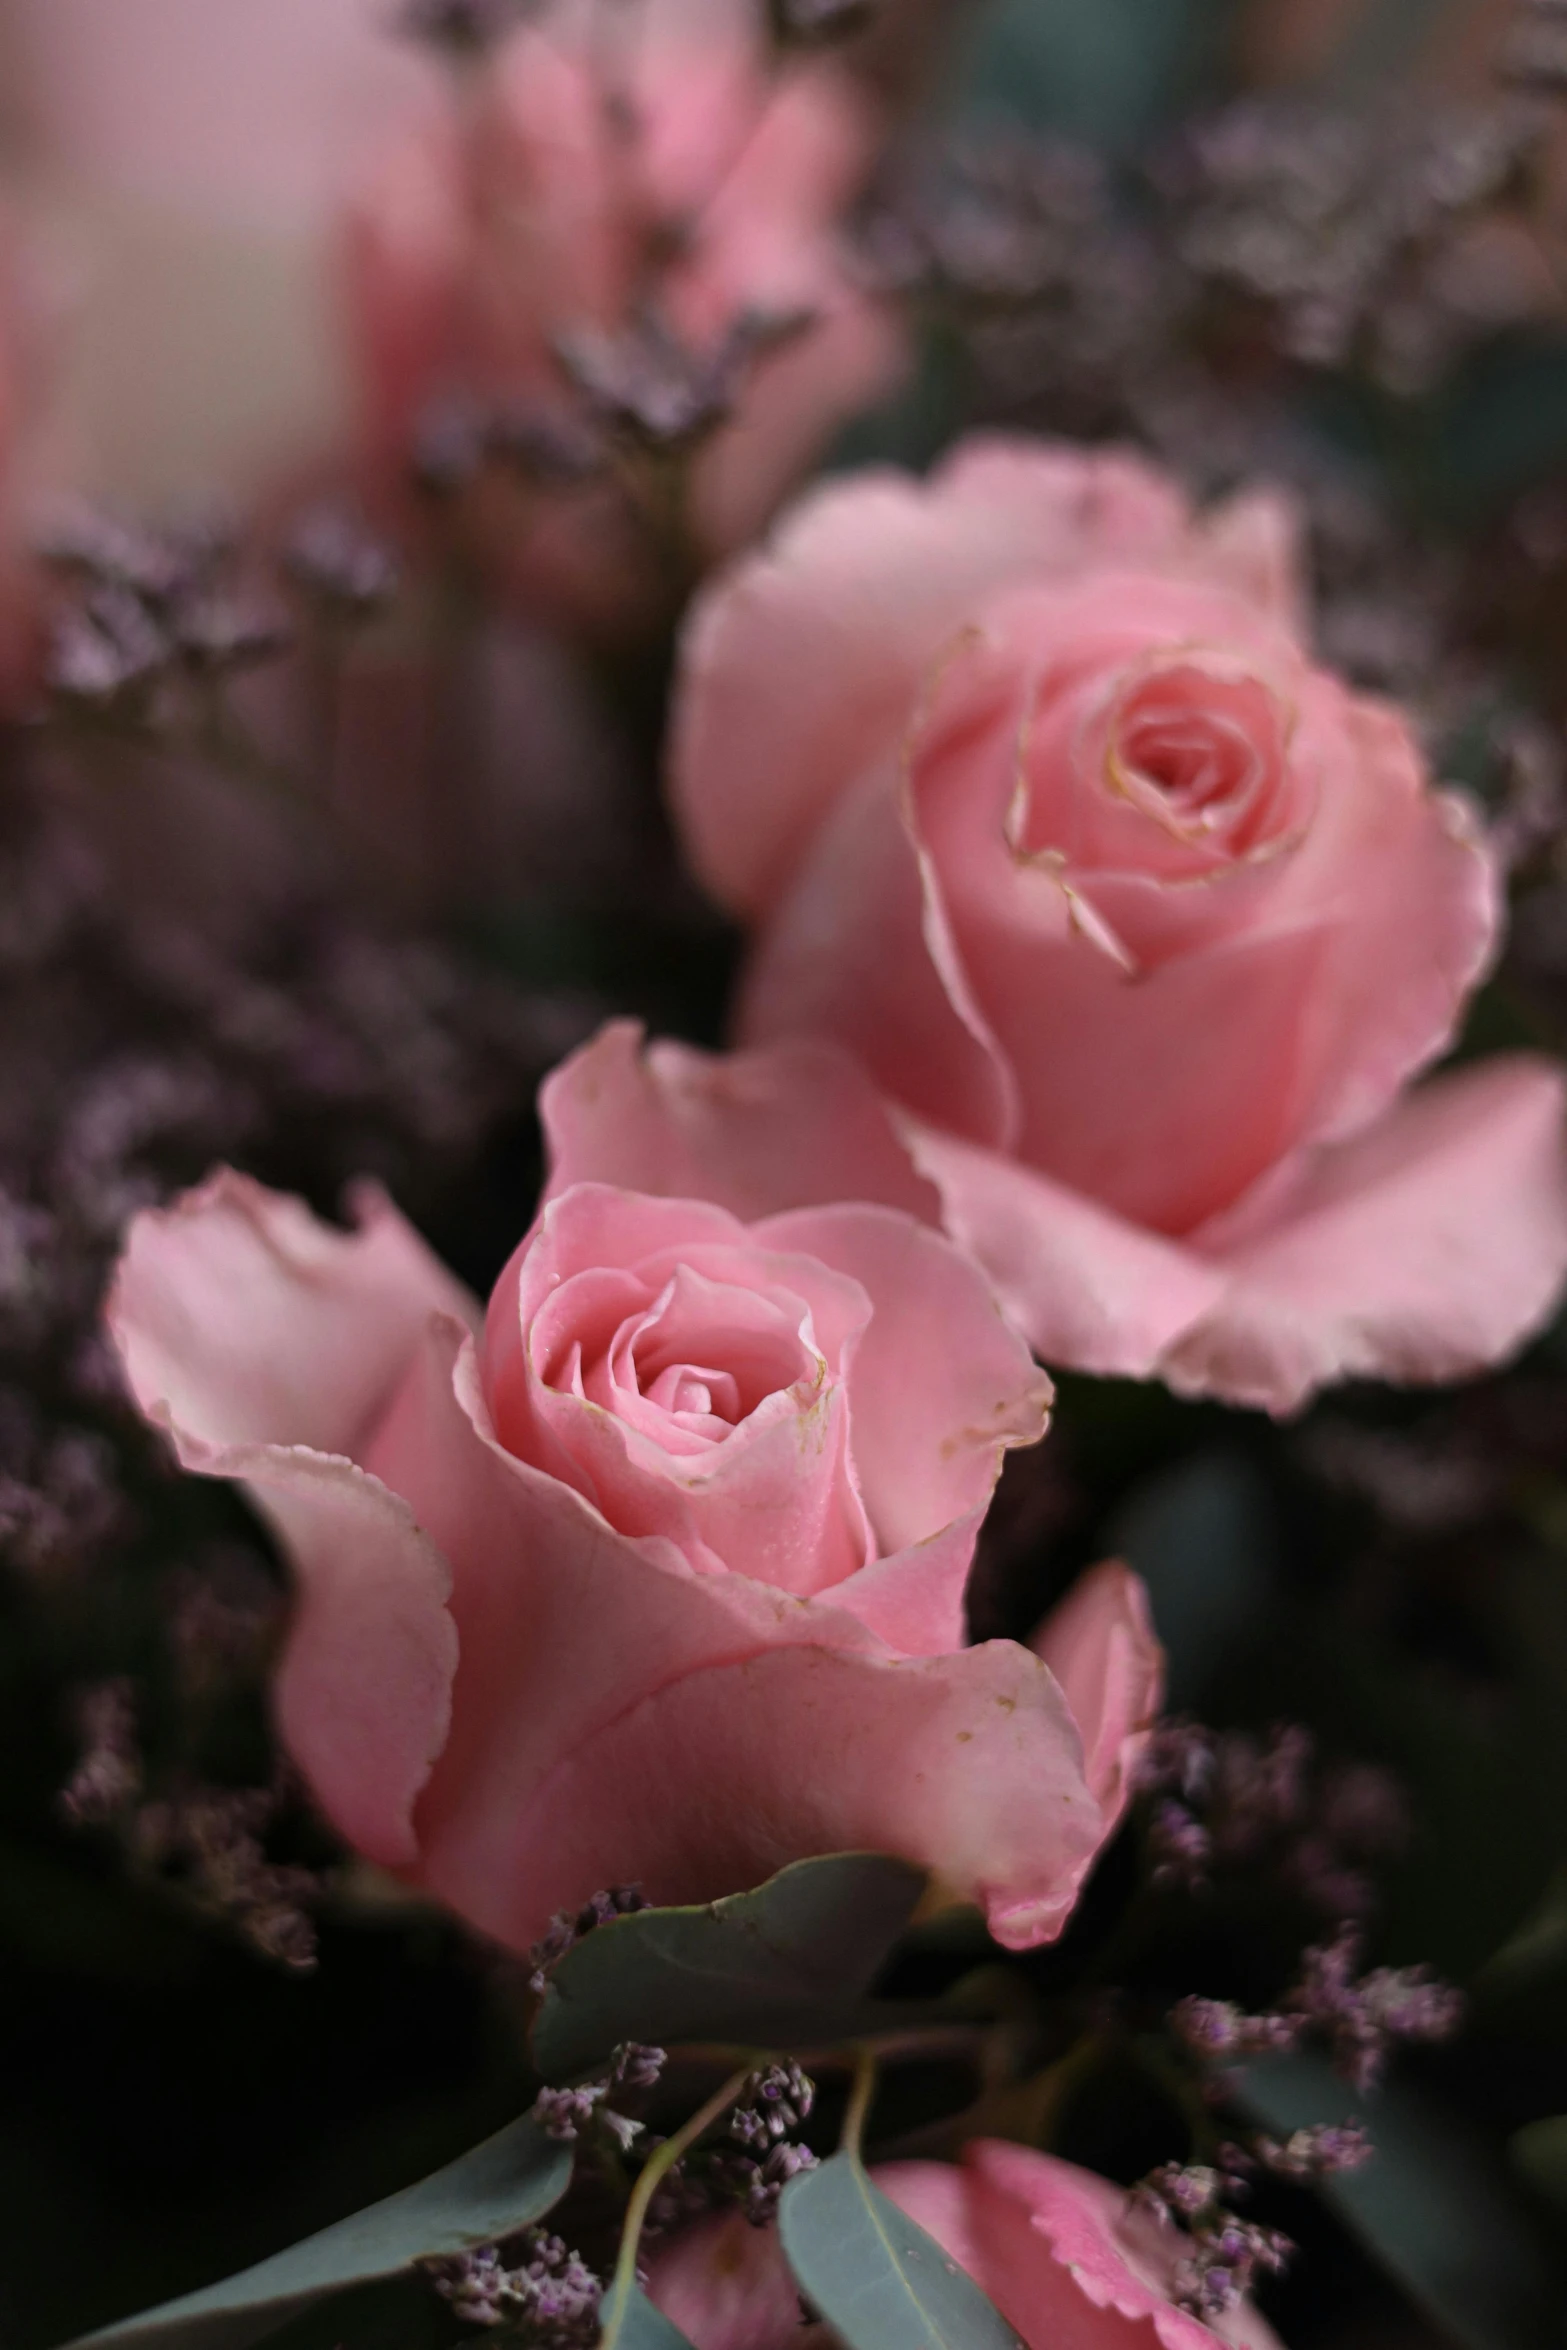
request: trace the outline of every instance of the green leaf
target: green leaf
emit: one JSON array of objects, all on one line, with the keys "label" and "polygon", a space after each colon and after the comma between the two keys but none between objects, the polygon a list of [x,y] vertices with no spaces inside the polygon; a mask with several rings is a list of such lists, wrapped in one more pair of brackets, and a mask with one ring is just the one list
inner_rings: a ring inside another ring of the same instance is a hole
[{"label": "green leaf", "polygon": [[791,2181],[780,2200],[779,2231],[786,2258],[802,2292],[850,2350],[1024,2350],[1015,2332],[966,2272],[872,2183],[858,2158],[846,2151]]},{"label": "green leaf", "polygon": [[687,2338],[633,2282],[624,2292],[618,2285],[613,2287],[603,2303],[599,2350],[693,2350]]},{"label": "green leaf", "polygon": [[1536,2122],[1518,2131],[1510,2141],[1509,2152],[1517,2169],[1533,2188],[1548,2199],[1567,2208],[1567,2114]]},{"label": "green leaf", "polygon": [[588,2071],[624,2039],[668,2046],[691,2041],[728,2041],[785,2048],[897,2027],[909,2019],[908,2007],[867,2001],[866,1991],[921,1899],[926,1874],[913,1864],[878,1854],[842,1854],[794,1863],[757,1890],[698,1907],[647,1910],[613,1920],[584,1936],[556,1967],[534,2024],[532,2053],[544,2078],[557,2083]]},{"label": "green leaf", "polygon": [[1326,2182],[1321,2191],[1354,2235],[1448,2337],[1472,2350],[1539,2350],[1556,2340],[1553,2275],[1525,2214],[1510,2192],[1506,2174],[1436,2106],[1401,2086],[1357,2100],[1318,2058],[1287,2056],[1247,2068],[1240,2101],[1256,2121],[1275,2134],[1361,2115],[1369,2128],[1377,2153],[1363,2168]]},{"label": "green leaf", "polygon": [[506,2236],[544,2215],[560,2198],[571,2181],[571,2149],[549,2139],[526,2116],[427,2178],[227,2280],[87,2336],[69,2349],[73,2350],[244,2350],[328,2296],[404,2273],[422,2259],[461,2252]]}]

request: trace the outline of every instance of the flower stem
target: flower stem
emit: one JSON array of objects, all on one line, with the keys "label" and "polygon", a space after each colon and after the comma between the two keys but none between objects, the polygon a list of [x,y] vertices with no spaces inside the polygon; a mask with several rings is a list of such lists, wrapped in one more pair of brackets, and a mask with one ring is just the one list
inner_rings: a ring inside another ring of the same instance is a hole
[{"label": "flower stem", "polygon": [[660,2184],[707,2129],[738,2101],[750,2068],[732,2074],[678,2131],[654,2150],[640,2172],[628,2202],[611,2292],[622,2309],[635,2284],[639,2243],[647,2212]]},{"label": "flower stem", "polygon": [[874,2097],[878,2075],[878,2058],[873,2046],[866,2045],[856,2049],[854,2077],[845,2114],[840,2143],[842,2149],[858,2161],[862,2159],[862,2147],[865,2125]]}]

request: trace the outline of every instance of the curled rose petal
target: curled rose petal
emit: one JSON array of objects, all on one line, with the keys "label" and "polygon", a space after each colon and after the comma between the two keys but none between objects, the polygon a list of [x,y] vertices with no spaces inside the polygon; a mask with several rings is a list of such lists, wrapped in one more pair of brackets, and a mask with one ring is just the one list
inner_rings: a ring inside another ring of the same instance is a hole
[{"label": "curled rose petal", "polygon": [[383,1198],[362,1194],[363,1227],[353,1236],[331,1231],[299,1203],[226,1172],[169,1209],[136,1218],[110,1298],[108,1318],[133,1395],[147,1416],[167,1430],[185,1467],[244,1481],[277,1529],[295,1565],[298,1599],[277,1695],[284,1738],[340,1831],[362,1852],[389,1866],[413,1860],[412,1806],[446,1737],[456,1656],[448,1567],[396,1496],[345,1457],[364,1441],[404,1376],[433,1314],[471,1316],[472,1302]]},{"label": "curled rose petal", "polygon": [[1543,1060],[1514,1056],[1463,1069],[1422,1086],[1357,1139],[1326,1149],[1303,1165],[1257,1229],[1212,1251],[1225,1283],[1217,1300],[1169,1349],[1160,1368],[1179,1393],[1220,1394],[1277,1413],[1294,1412],[1321,1384],[1351,1376],[1417,1381],[1464,1376],[1513,1351],[1541,1322],[1567,1273],[1567,1167],[1563,1159],[1564,1085],[1560,1071]]},{"label": "curled rose petal", "polygon": [[1118,1822],[1131,1795],[1138,1758],[1159,1710],[1164,1684],[1164,1655],[1154,1630],[1145,1590],[1138,1577],[1118,1561],[1106,1561],[1084,1574],[1036,1632],[1030,1644],[1050,1667],[1062,1687],[1083,1736],[1087,1777],[1108,1824]]}]

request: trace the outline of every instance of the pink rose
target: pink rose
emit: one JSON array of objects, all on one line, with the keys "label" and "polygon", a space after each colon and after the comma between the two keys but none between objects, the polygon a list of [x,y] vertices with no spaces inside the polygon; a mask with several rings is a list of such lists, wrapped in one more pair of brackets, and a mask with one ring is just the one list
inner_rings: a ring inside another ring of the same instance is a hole
[{"label": "pink rose", "polygon": [[1138,1583],[1121,1567],[1101,1567],[1039,1638],[1042,1658],[1009,1641],[963,1648],[962,1587],[1004,1449],[1041,1433],[1050,1391],[974,1269],[940,1234],[885,1206],[832,1206],[746,1222],[715,1206],[580,1179],[557,1131],[557,1188],[481,1315],[383,1198],[365,1197],[352,1235],[231,1173],[131,1227],[110,1318],[134,1395],[193,1470],[242,1480],[276,1526],[297,1570],[298,1606],[276,1693],[282,1736],[343,1836],[515,1948],[601,1885],[633,1878],[658,1900],[695,1900],[759,1881],[788,1860],[837,1848],[885,1848],[929,1866],[1016,1947],[1053,1936],[1126,1799],[1129,1765],[1158,1701],[1160,1662]]},{"label": "pink rose", "polygon": [[[1126,2190],[1082,2168],[1002,2140],[967,2145],[961,2166],[906,2161],[878,2167],[872,2174],[878,2186],[976,2280],[1030,2350],[1147,2350],[1150,2330],[1160,2350],[1278,2350],[1276,2335],[1247,2299],[1206,2324],[1174,2304],[1183,2238],[1130,2200]],[[799,2305],[775,2233],[752,2228],[739,2214],[700,2223],[652,2255],[651,2297],[698,2350],[788,2350],[800,2337]]]},{"label": "pink rose", "polygon": [[[628,47],[623,79],[633,129],[619,138],[607,122],[604,83],[588,38],[554,27],[520,33],[498,60],[467,117],[447,111],[391,150],[360,192],[348,225],[348,290],[359,339],[368,443],[386,474],[401,479],[420,417],[432,399],[455,390],[569,413],[571,393],[555,356],[560,339],[627,330],[648,298],[697,358],[713,356],[743,313],[811,313],[812,325],[753,365],[736,414],[701,447],[691,479],[689,525],[700,552],[719,553],[751,538],[836,425],[883,390],[901,365],[902,340],[889,317],[854,288],[837,253],[834,228],[872,161],[873,129],[864,99],[838,70],[819,61],[770,84],[755,49],[759,19],[737,7],[700,26],[656,8]],[[520,564],[525,585],[611,612],[649,575],[651,547],[613,486],[596,483],[579,492],[546,489],[489,517],[501,556]]]},{"label": "pink rose", "polygon": [[757,934],[738,1021],[747,1042],[816,1035],[853,1050],[901,1112],[904,1135],[946,1214],[1045,1358],[1286,1411],[1334,1377],[1443,1378],[1495,1361],[1545,1316],[1567,1265],[1561,1073],[1526,1056],[1493,1061],[1406,1092],[1409,1079],[1444,1050],[1496,943],[1500,895],[1489,851],[1465,802],[1432,784],[1404,721],[1308,661],[1290,509],[1264,493],[1195,516],[1172,484],[1132,457],[994,439],[967,444],[927,485],[880,473],[816,492],[762,552],[713,585],[689,627],[672,754],[674,802],[700,876]]}]

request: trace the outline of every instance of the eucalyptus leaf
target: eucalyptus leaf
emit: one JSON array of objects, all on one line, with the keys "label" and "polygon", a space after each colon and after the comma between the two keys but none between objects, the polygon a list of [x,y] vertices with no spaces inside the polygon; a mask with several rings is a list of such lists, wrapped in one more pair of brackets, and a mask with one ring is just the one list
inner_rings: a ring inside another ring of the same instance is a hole
[{"label": "eucalyptus leaf", "polygon": [[1376,2151],[1368,2165],[1325,2182],[1321,2193],[1372,2256],[1451,2339],[1471,2350],[1542,2350],[1559,2339],[1553,2312],[1554,2278],[1526,2215],[1510,2192],[1506,2174],[1442,2112],[1415,2092],[1399,2087],[1358,2099],[1315,2057],[1281,2057],[1247,2068],[1240,2099],[1253,2118],[1278,2136],[1312,2124],[1342,2122],[1357,2114],[1367,2123]]},{"label": "eucalyptus leaf", "polygon": [[616,2285],[606,2297],[602,2310],[599,2350],[693,2350],[687,2338],[633,2282],[625,2291]]},{"label": "eucalyptus leaf", "polygon": [[424,2180],[219,2283],[81,2338],[72,2350],[246,2350],[327,2297],[404,2273],[421,2260],[468,2250],[509,2235],[544,2215],[564,2195],[573,2171],[570,2148],[549,2139],[526,2116]]},{"label": "eucalyptus leaf", "polygon": [[869,1986],[916,1909],[925,1885],[925,1871],[890,1856],[864,1853],[827,1856],[792,1864],[759,1889],[701,1906],[645,1910],[612,1920],[584,1936],[555,1967],[533,2028],[533,2057],[544,2078],[555,2083],[588,2072],[625,2039],[663,2045],[715,2040],[788,2048],[900,2026],[910,2009],[866,1998]]},{"label": "eucalyptus leaf", "polygon": [[1518,2131],[1510,2141],[1509,2151],[1516,2168],[1532,2187],[1552,2202],[1567,2208],[1567,2114],[1536,2122]]},{"label": "eucalyptus leaf", "polygon": [[784,2251],[800,2291],[850,2350],[1024,2350],[1016,2334],[965,2270],[873,2184],[857,2157],[844,2152],[790,2182],[780,2201],[779,2228]]}]

